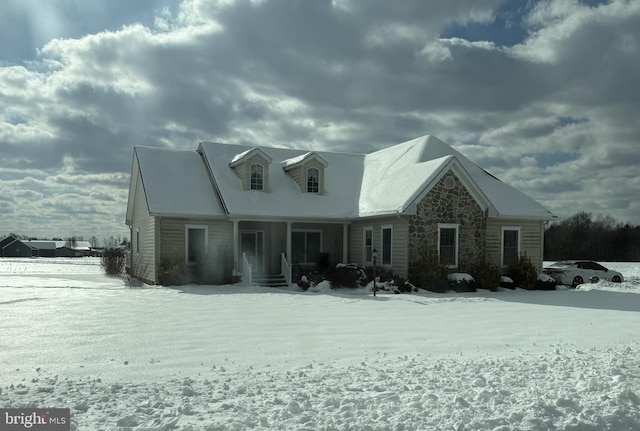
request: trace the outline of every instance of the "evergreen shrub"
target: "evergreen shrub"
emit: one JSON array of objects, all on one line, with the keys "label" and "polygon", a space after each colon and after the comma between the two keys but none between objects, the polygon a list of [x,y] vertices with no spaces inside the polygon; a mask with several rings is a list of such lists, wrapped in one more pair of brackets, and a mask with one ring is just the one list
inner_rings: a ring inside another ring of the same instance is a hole
[{"label": "evergreen shrub", "polygon": [[449,271],[446,265],[441,263],[437,254],[433,252],[421,254],[420,258],[412,263],[409,270],[409,279],[414,286],[435,292],[442,293],[446,291],[448,287],[448,275]]},{"label": "evergreen shrub", "polygon": [[482,260],[471,266],[471,273],[475,280],[477,288],[485,289],[496,292],[500,285],[501,279],[501,271],[499,267]]},{"label": "evergreen shrub", "polygon": [[509,265],[507,271],[507,275],[514,281],[514,285],[523,289],[532,290],[536,289],[536,286],[538,278],[537,271],[530,258],[526,254],[522,254]]}]

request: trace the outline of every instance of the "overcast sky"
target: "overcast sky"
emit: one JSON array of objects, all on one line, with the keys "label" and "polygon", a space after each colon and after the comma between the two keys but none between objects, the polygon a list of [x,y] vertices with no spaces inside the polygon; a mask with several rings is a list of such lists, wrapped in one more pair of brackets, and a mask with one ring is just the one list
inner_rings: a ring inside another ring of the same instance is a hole
[{"label": "overcast sky", "polygon": [[2,0],[0,8],[0,237],[11,232],[36,236],[94,236],[129,235],[124,223],[133,145],[144,145],[195,149],[200,140],[352,152],[369,152],[427,134],[438,136],[503,181],[527,193],[562,218],[583,210],[640,225],[640,1],[408,0],[273,0],[133,0]]}]

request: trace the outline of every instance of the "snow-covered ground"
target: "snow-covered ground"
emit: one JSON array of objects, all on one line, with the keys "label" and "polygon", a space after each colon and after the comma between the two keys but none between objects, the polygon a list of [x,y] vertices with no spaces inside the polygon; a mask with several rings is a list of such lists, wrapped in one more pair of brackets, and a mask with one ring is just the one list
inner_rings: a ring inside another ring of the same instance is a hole
[{"label": "snow-covered ground", "polygon": [[380,294],[375,298],[365,289],[334,291],[322,288],[307,292],[235,286],[165,288],[145,286],[102,275],[98,259],[0,259],[0,407],[71,407],[73,430],[237,430],[246,429],[321,430],[640,430],[640,263],[605,264],[623,273],[626,280],[621,284],[602,282],[574,290],[456,293]]}]

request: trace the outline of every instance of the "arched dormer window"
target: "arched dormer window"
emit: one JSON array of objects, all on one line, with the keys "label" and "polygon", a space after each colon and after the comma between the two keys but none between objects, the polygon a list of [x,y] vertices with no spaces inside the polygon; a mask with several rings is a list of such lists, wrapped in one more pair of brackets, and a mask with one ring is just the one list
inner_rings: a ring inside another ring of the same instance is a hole
[{"label": "arched dormer window", "polygon": [[307,171],[307,193],[319,193],[319,170],[316,168],[309,168]]},{"label": "arched dormer window", "polygon": [[259,164],[252,164],[250,167],[250,190],[263,190],[264,184],[264,169],[263,165]]}]

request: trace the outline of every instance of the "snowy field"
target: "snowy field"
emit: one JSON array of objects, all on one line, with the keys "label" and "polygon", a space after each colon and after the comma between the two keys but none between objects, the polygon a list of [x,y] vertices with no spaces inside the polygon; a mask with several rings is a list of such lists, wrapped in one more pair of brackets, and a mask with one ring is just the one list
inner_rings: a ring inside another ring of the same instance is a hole
[{"label": "snowy field", "polygon": [[604,264],[626,276],[623,284],[600,282],[574,290],[455,293],[382,294],[374,298],[367,290],[302,292],[241,286],[162,288],[135,284],[102,275],[98,259],[0,259],[0,407],[71,407],[72,429],[85,430],[408,430],[640,430],[640,263]]}]

